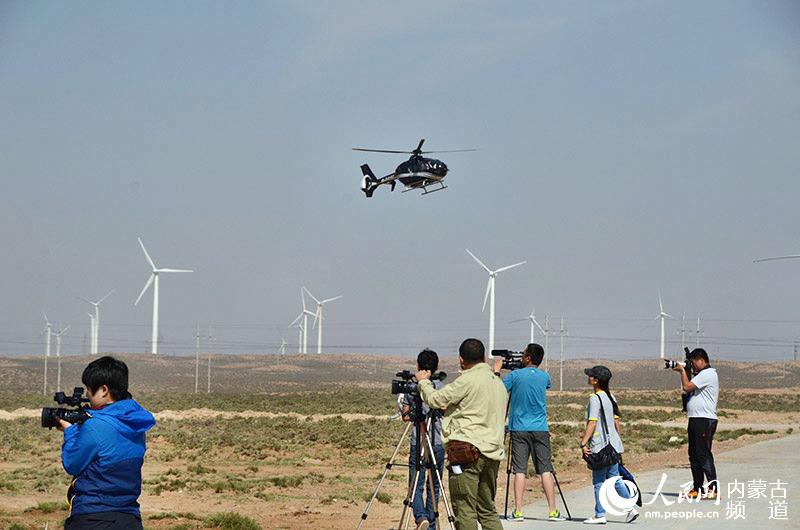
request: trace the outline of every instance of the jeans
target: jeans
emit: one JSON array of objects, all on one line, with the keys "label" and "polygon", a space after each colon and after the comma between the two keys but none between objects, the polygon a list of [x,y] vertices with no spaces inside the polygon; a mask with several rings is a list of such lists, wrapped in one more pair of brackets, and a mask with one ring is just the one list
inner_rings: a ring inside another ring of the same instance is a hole
[{"label": "jeans", "polygon": [[[436,526],[436,520],[435,513],[440,491],[440,484],[434,473],[432,477],[434,488],[433,495],[427,480],[425,467],[421,467],[417,480],[412,507],[416,524],[427,519],[430,524],[429,528],[435,530]],[[444,466],[444,448],[440,445],[433,445],[434,453],[438,470],[439,477],[442,477]],[[411,444],[411,449],[409,457],[409,485],[412,483],[415,472],[415,467],[414,457],[416,450],[416,446]]]},{"label": "jeans", "polygon": [[717,427],[717,420],[708,418],[693,417],[688,420],[688,448],[689,458],[693,479],[693,489],[699,492],[703,492],[704,477],[708,482],[710,490],[717,490],[717,476],[712,449],[713,438]]},{"label": "jeans", "polygon": [[[619,464],[614,464],[604,468],[592,469],[592,480],[594,488],[595,504],[595,517],[605,517],[605,511],[600,503],[599,496],[600,489],[602,485],[608,478],[619,477]],[[618,494],[623,498],[630,498],[630,494],[627,488],[619,478],[615,484],[615,488]]]}]

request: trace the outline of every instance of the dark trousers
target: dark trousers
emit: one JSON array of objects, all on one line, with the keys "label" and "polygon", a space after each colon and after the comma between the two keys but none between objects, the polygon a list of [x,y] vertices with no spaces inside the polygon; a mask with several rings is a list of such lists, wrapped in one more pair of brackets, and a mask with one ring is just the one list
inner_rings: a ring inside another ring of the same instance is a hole
[{"label": "dark trousers", "polygon": [[116,512],[100,512],[102,513],[87,514],[70,517],[66,519],[64,526],[64,530],[142,530],[142,525],[141,518],[133,514]]},{"label": "dark trousers", "polygon": [[717,427],[717,419],[698,418],[689,418],[688,427],[688,453],[693,479],[693,489],[699,492],[703,491],[704,478],[708,481],[710,489],[717,490],[717,477],[712,450],[713,437]]}]

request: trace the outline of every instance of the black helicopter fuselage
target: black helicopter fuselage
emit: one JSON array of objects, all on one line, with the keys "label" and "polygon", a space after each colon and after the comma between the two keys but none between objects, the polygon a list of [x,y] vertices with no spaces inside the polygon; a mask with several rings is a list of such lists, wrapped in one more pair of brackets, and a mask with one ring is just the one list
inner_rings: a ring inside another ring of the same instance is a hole
[{"label": "black helicopter fuselage", "polygon": [[394,174],[401,183],[410,188],[422,187],[432,182],[441,181],[446,175],[448,171],[446,164],[439,160],[430,158],[426,158],[419,155],[414,155],[404,162],[397,166]]}]

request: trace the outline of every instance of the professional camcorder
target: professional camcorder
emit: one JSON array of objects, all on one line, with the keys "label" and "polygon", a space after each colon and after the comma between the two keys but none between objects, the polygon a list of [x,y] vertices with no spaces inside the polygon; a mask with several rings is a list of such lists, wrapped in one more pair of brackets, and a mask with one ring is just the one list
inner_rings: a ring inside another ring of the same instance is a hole
[{"label": "professional camcorder", "polygon": [[[391,390],[392,394],[407,394],[416,393],[418,389],[418,384],[416,380],[414,380],[416,374],[406,370],[396,373],[397,379],[391,381]],[[430,379],[433,381],[435,380],[444,381],[447,376],[446,372],[437,372],[432,374]]]},{"label": "professional camcorder", "polygon": [[60,419],[72,424],[81,424],[91,417],[87,412],[87,407],[82,406],[82,403],[88,403],[90,399],[83,397],[84,388],[79,387],[75,387],[71,396],[67,396],[64,392],[56,392],[53,399],[60,405],[67,405],[76,409],[58,408],[42,408],[41,423],[42,427],[51,429],[59,426],[59,419]]},{"label": "professional camcorder", "polygon": [[522,362],[523,353],[504,349],[500,350],[491,350],[491,355],[495,357],[502,357],[503,359],[502,369],[509,370],[516,370],[524,367],[523,360]]}]

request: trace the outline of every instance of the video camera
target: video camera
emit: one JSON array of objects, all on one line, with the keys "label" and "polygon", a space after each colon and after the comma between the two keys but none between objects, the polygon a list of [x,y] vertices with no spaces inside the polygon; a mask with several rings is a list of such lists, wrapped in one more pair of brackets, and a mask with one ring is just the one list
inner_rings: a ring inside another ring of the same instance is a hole
[{"label": "video camera", "polygon": [[524,368],[524,364],[522,360],[523,352],[519,352],[503,349],[496,349],[491,351],[491,355],[495,357],[502,357],[503,359],[502,369],[509,370],[514,370]]},{"label": "video camera", "polygon": [[[416,380],[414,380],[416,374],[408,370],[404,370],[400,372],[397,372],[395,376],[398,379],[393,379],[391,383],[391,394],[410,394],[418,392],[418,384]],[[447,376],[445,372],[439,372],[433,373],[430,379],[433,381],[435,380],[444,381]]]},{"label": "video camera", "polygon": [[72,424],[81,424],[91,417],[87,412],[87,407],[82,406],[82,403],[88,403],[90,399],[83,397],[84,388],[80,387],[75,387],[71,396],[67,396],[64,392],[56,392],[54,396],[54,401],[60,405],[65,405],[77,408],[74,409],[60,408],[42,408],[41,423],[42,427],[51,429],[59,426],[59,420],[63,420]]}]

